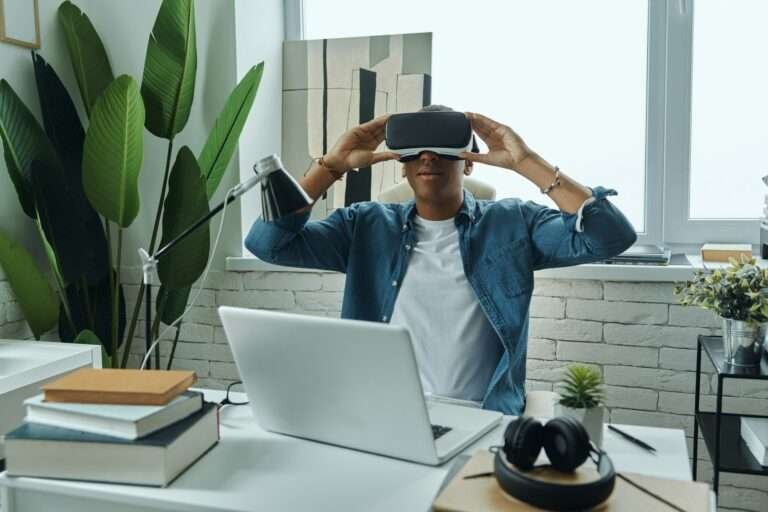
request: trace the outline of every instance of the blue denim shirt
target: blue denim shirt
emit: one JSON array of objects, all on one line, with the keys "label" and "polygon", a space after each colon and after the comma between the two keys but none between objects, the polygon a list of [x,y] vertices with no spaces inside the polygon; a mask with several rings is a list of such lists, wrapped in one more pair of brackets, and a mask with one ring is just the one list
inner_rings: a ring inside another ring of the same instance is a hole
[{"label": "blue denim shirt", "polygon": [[[636,241],[635,230],[625,217],[606,197],[617,192],[596,186],[592,192],[595,200],[583,208],[581,232],[576,229],[577,216],[531,202],[512,198],[495,201],[477,200],[465,189],[463,203],[455,218],[465,274],[478,299],[480,305],[503,345],[503,354],[492,376],[483,400],[483,407],[518,416],[524,408],[528,321],[534,270],[566,266],[602,260],[623,252]],[[280,265],[337,271],[347,274],[341,314],[342,318],[389,322],[400,285],[406,273],[411,249],[416,243],[413,226],[416,205],[411,201],[399,204],[364,202],[336,210],[324,220],[309,221],[309,212],[294,214],[272,222],[255,221],[245,242],[246,247],[260,259]]]}]

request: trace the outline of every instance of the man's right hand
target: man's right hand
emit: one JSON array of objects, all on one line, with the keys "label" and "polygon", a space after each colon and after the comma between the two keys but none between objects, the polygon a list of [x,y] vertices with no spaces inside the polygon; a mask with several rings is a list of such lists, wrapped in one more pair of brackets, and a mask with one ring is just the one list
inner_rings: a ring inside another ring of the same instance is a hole
[{"label": "man's right hand", "polygon": [[385,138],[385,127],[389,115],[383,115],[349,130],[342,135],[333,147],[323,158],[324,163],[334,171],[345,173],[351,169],[364,168],[380,162],[399,159],[399,154],[387,151],[375,153],[376,149]]}]

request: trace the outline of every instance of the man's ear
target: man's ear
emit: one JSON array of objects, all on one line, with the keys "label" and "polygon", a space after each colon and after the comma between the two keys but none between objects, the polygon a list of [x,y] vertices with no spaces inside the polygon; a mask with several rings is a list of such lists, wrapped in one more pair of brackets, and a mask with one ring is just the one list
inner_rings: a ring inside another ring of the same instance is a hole
[{"label": "man's ear", "polygon": [[464,175],[469,176],[473,171],[473,162],[469,160],[465,160]]},{"label": "man's ear", "polygon": [[406,172],[405,165],[401,166],[401,177],[406,177]]}]

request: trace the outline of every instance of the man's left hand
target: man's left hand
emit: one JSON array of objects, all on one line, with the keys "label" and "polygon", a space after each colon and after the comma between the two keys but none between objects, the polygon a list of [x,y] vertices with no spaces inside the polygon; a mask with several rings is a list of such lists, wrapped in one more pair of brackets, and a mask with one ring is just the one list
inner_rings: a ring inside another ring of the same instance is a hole
[{"label": "man's left hand", "polygon": [[458,155],[463,159],[518,171],[520,163],[533,154],[520,136],[509,127],[477,113],[465,112],[473,129],[488,147],[488,153],[479,153],[465,152]]}]

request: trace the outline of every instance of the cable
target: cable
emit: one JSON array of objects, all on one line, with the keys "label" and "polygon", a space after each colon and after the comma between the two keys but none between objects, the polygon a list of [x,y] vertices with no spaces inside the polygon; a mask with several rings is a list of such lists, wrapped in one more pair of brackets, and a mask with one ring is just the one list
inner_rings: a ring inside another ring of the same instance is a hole
[{"label": "cable", "polygon": [[191,310],[198,298],[202,290],[213,260],[213,256],[218,246],[222,232],[228,206],[227,200],[234,192],[237,186],[229,189],[225,195],[221,218],[214,244],[212,251],[195,294],[181,315],[163,330],[147,351],[140,367],[140,370],[144,370],[148,360],[158,343],[162,340],[166,333],[176,326],[187,313]]}]

